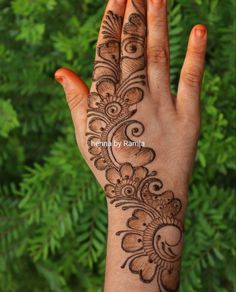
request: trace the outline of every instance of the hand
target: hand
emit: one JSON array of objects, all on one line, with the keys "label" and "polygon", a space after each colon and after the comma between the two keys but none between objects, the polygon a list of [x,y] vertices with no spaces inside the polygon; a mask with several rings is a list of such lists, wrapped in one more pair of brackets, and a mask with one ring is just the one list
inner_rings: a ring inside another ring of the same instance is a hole
[{"label": "hand", "polygon": [[[130,285],[131,280],[127,280],[127,266],[131,272],[130,279],[136,279],[138,274],[142,283],[151,283],[147,291],[176,291],[179,283],[179,269],[183,234],[183,220],[187,199],[188,183],[192,169],[200,127],[200,90],[204,67],[204,61],[207,39],[206,27],[199,25],[195,26],[191,33],[185,61],[181,73],[177,96],[173,96],[170,91],[168,34],[166,0],[110,0],[105,12],[98,40],[92,87],[89,94],[88,88],[73,72],[63,68],[58,70],[54,76],[63,85],[74,123],[77,141],[81,152],[100,183],[104,187],[109,203],[109,227],[107,267],[111,270],[121,274],[116,285]],[[113,291],[123,291],[121,287],[114,290],[116,280],[112,276],[112,272],[107,272],[106,289]],[[131,291],[141,291],[146,285],[133,281]],[[123,276],[119,269],[122,259],[125,259]],[[116,260],[112,259],[112,255],[116,255]]]}]

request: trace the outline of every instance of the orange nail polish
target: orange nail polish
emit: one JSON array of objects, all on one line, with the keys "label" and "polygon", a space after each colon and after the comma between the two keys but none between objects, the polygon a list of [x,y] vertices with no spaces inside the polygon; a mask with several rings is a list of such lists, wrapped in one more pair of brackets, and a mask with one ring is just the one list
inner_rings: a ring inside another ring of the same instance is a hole
[{"label": "orange nail polish", "polygon": [[64,80],[62,76],[55,76],[55,78],[60,84],[64,84],[63,83]]},{"label": "orange nail polish", "polygon": [[195,35],[200,38],[204,37],[206,30],[202,27],[200,28],[196,28],[195,31]]}]

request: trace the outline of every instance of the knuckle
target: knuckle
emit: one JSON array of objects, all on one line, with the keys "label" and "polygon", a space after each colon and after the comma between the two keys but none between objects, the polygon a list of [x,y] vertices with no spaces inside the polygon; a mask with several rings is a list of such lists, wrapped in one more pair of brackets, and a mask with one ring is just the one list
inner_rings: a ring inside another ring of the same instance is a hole
[{"label": "knuckle", "polygon": [[184,128],[184,133],[189,136],[196,138],[198,138],[200,134],[201,128],[201,122],[199,118],[194,118],[188,115],[184,115],[181,119],[181,125],[183,130]]},{"label": "knuckle", "polygon": [[68,105],[71,111],[76,107],[79,106],[83,99],[83,96],[80,94],[79,94],[73,90],[69,91],[68,90],[66,97]]},{"label": "knuckle", "polygon": [[155,17],[155,26],[159,28],[162,28],[167,26],[167,22],[165,18],[161,17]]},{"label": "knuckle", "polygon": [[151,62],[154,63],[158,63],[156,64],[163,63],[168,63],[168,56],[167,51],[164,47],[160,47],[156,46],[155,47],[151,47],[149,50],[149,54],[148,57],[149,57]]},{"label": "knuckle", "polygon": [[199,47],[200,48],[195,48],[189,49],[189,53],[195,57],[195,58],[202,59],[205,53],[205,50],[204,49]]},{"label": "knuckle", "polygon": [[148,10],[148,18],[150,22],[150,26],[148,27],[152,26],[154,28],[159,30],[160,28],[167,27],[167,21],[166,16],[162,11],[162,14],[160,10],[156,9],[151,9],[153,10]]},{"label": "knuckle", "polygon": [[189,86],[193,87],[194,88],[198,88],[200,86],[201,82],[201,77],[199,72],[190,71],[186,71],[184,72],[183,73],[183,79],[185,83]]}]

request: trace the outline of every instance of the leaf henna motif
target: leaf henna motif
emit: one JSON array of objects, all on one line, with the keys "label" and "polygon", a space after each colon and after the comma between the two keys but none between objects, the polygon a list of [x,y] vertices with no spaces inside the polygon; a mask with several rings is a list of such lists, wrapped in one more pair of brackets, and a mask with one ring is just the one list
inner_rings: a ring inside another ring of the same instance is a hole
[{"label": "leaf henna motif", "polygon": [[[147,167],[156,157],[155,152],[151,148],[135,146],[128,147],[121,144],[119,149],[113,146],[115,142],[134,141],[144,133],[144,126],[141,122],[131,119],[137,110],[137,105],[144,99],[144,92],[143,87],[146,83],[146,74],[145,50],[146,35],[145,8],[142,0],[132,1],[134,13],[130,15],[128,22],[123,25],[123,19],[109,10],[102,25],[102,32],[104,43],[97,48],[97,55],[94,68],[93,80],[97,89],[89,94],[88,125],[88,150],[91,155],[91,159],[98,170],[104,171],[108,183],[105,187],[106,195],[114,206],[123,210],[133,210],[132,216],[127,220],[127,230],[117,232],[118,236],[122,235],[121,248],[129,255],[122,268],[128,267],[133,274],[137,274],[143,283],[149,283],[156,279],[160,291],[178,291],[178,285],[180,258],[183,235],[182,224],[176,217],[181,209],[181,201],[175,198],[173,191],[161,192],[163,185],[162,181],[158,179],[156,171],[150,171]],[[120,40],[121,34],[123,35],[121,44]]]}]

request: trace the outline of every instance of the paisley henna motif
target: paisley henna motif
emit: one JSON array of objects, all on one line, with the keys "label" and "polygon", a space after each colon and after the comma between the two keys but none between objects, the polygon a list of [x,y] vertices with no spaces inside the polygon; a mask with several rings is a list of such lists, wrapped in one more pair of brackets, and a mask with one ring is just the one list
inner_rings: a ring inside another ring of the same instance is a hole
[{"label": "paisley henna motif", "polygon": [[[89,99],[88,122],[88,150],[97,169],[105,172],[108,183],[105,187],[106,195],[114,206],[123,210],[133,210],[132,216],[127,220],[127,229],[116,233],[121,237],[121,247],[129,256],[121,268],[128,266],[131,272],[138,275],[144,283],[149,283],[156,278],[160,291],[178,291],[178,274],[183,236],[182,223],[176,218],[181,209],[181,201],[175,198],[172,191],[161,191],[163,187],[162,181],[158,179],[156,171],[150,171],[147,167],[157,157],[152,149],[142,146],[124,147],[123,141],[136,141],[144,132],[144,127],[142,123],[131,119],[137,110],[137,105],[144,99],[144,92],[143,87],[146,83],[145,41],[146,37],[145,8],[141,0],[132,1],[134,13],[131,14],[127,23],[123,25],[123,19],[109,10],[102,25],[103,44],[97,47],[97,57],[95,62],[93,78],[96,90],[90,93]],[[120,144],[119,149],[114,146],[115,142]],[[120,43],[121,33],[123,39]],[[112,145],[106,145],[109,141]]]}]

